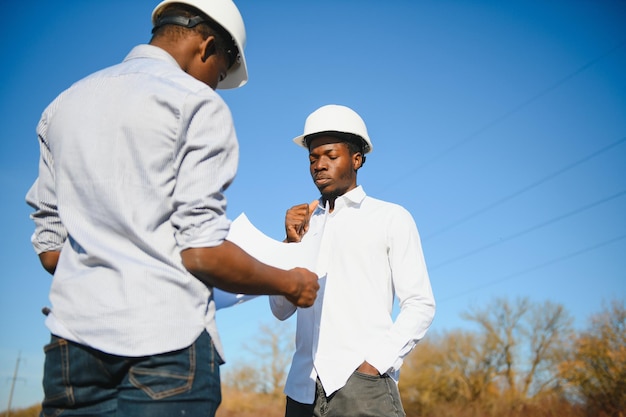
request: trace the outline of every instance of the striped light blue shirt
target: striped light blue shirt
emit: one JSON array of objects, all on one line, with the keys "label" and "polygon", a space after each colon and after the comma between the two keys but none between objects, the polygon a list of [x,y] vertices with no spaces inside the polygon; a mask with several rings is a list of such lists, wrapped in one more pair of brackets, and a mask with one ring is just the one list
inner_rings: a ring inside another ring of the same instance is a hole
[{"label": "striped light blue shirt", "polygon": [[116,355],[140,356],[171,351],[189,346],[204,329],[208,330],[223,357],[215,322],[215,306],[211,300],[211,290],[185,270],[179,253],[185,248],[217,246],[224,240],[229,230],[224,192],[236,175],[238,160],[238,145],[229,109],[219,95],[206,85],[185,73],[168,53],[154,45],[139,45],[133,49],[122,63],[95,73],[76,83],[57,97],[44,112],[37,127],[40,150],[39,176],[25,198],[35,210],[31,216],[36,225],[31,241],[37,253],[62,250],[51,288],[52,311],[45,323],[53,334]]}]

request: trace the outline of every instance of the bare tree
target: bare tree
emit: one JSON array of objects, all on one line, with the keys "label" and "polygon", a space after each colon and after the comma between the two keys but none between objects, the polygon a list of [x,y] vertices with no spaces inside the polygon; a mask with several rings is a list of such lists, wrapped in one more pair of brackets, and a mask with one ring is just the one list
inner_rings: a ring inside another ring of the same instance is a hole
[{"label": "bare tree", "polygon": [[566,354],[566,342],[572,333],[571,326],[572,320],[561,305],[546,302],[541,305],[536,305],[530,312],[530,318],[524,331],[525,340],[528,341],[528,367],[521,381],[520,393],[525,397],[558,389],[558,374],[555,370],[557,364],[561,362]]},{"label": "bare tree", "polygon": [[572,351],[570,357],[559,366],[562,377],[566,380],[587,406],[589,415],[620,417],[626,415],[626,309],[623,301],[613,301],[609,307],[605,307],[604,311],[592,317],[590,328],[575,338]]},{"label": "bare tree", "polygon": [[505,299],[497,299],[486,307],[481,309],[473,309],[462,316],[478,324],[482,330],[484,338],[482,344],[484,363],[495,370],[494,383],[499,386],[502,392],[509,400],[522,399],[553,389],[556,385],[557,378],[554,372],[548,372],[550,368],[554,369],[562,352],[563,340],[568,337],[571,331],[571,319],[562,306],[547,302],[540,304],[533,304],[526,298],[520,298],[513,304]]},{"label": "bare tree", "polygon": [[250,353],[255,361],[238,363],[223,373],[223,381],[225,386],[241,392],[253,392],[281,396],[285,381],[288,368],[295,345],[294,338],[294,331],[290,323],[277,321],[271,324],[260,324],[257,336],[248,343],[244,344],[243,348]]},{"label": "bare tree", "polygon": [[[291,323],[277,321],[270,324],[260,324],[257,336],[249,342],[244,344],[243,348],[255,358],[253,363],[245,363],[237,364],[225,374],[224,380],[226,385],[241,391],[250,391],[281,396],[285,381],[288,368],[295,345],[295,333]],[[241,381],[232,381],[237,378]]]},{"label": "bare tree", "polygon": [[295,344],[294,339],[294,332],[286,322],[281,322],[277,321],[271,325],[265,324],[261,325],[256,347],[255,350],[259,359],[258,364],[262,366],[260,372],[264,377],[264,392],[277,396],[281,396]]},{"label": "bare tree", "polygon": [[258,392],[260,389],[260,383],[261,379],[257,367],[245,362],[241,362],[233,365],[232,369],[227,364],[222,375],[222,382],[225,388],[231,389],[236,391],[245,392]]},{"label": "bare tree", "polygon": [[478,334],[465,331],[452,331],[441,336],[434,333],[429,334],[406,359],[402,369],[399,388],[406,409],[421,415],[437,414],[434,410],[442,404],[457,404],[461,406],[482,402],[495,395],[494,378],[496,369],[491,351],[486,349],[483,336]]},{"label": "bare tree", "polygon": [[460,382],[461,392],[461,397],[470,402],[474,402],[481,399],[488,395],[493,391],[494,377],[496,370],[496,364],[490,350],[486,348],[487,344],[485,339],[482,335],[466,332],[455,332],[450,333],[444,346],[448,364],[454,371],[455,378]]},{"label": "bare tree", "polygon": [[421,341],[418,345],[405,359],[399,382],[399,389],[405,408],[421,415],[429,415],[436,404],[443,402],[456,402],[459,389],[455,387],[451,369],[445,361],[445,351],[441,348],[442,340],[437,334],[430,333],[427,339]]}]

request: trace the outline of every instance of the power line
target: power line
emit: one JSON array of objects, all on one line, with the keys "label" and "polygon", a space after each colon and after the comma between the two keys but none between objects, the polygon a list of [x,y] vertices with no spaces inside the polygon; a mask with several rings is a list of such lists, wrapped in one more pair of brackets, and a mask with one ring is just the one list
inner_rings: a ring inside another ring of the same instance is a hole
[{"label": "power line", "polygon": [[594,65],[598,62],[607,57],[626,45],[626,40],[619,43],[607,51],[588,61],[576,70],[560,79],[524,101],[515,106],[503,114],[497,117],[442,151],[387,186],[383,189],[387,189],[418,172],[427,166],[437,161],[462,146],[473,140],[484,132],[506,120],[516,113],[558,88],[565,83]]},{"label": "power line", "polygon": [[459,225],[516,197],[560,175],[621,144],[626,142],[626,136],[620,139],[572,163],[571,163],[560,169],[514,192],[491,203],[486,206],[475,211],[426,236],[421,240],[425,241],[441,234]]},{"label": "power line", "polygon": [[543,268],[555,264],[575,257],[611,244],[617,242],[626,238],[626,234],[624,234],[602,242],[571,253],[525,269],[505,276],[496,280],[491,281],[482,285],[475,287],[463,292],[438,300],[438,302],[451,300],[468,294],[503,282],[517,277]]},{"label": "power line", "polygon": [[498,241],[487,244],[472,250],[448,259],[440,263],[428,268],[431,271],[435,270],[439,268],[470,256],[524,235],[541,228],[577,214],[617,198],[626,194],[626,190],[622,191],[589,204],[583,206],[569,212],[540,223],[516,233],[500,239]]}]

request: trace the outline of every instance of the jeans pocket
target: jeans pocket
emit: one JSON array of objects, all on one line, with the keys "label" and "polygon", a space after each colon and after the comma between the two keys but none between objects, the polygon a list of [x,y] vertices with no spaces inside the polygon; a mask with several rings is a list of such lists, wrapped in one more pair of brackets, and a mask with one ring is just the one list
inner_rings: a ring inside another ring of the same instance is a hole
[{"label": "jeans pocket", "polygon": [[194,343],[190,347],[177,351],[151,356],[139,361],[129,369],[129,379],[132,385],[141,390],[153,399],[162,399],[190,391],[192,387],[196,370],[196,347]]},{"label": "jeans pocket", "polygon": [[360,378],[364,380],[367,380],[377,382],[386,376],[376,375],[366,374],[358,371],[354,371],[353,374],[354,377]]},{"label": "jeans pocket", "polygon": [[67,341],[52,335],[51,342],[44,347],[45,356],[43,386],[44,392],[44,398],[42,406],[44,415],[58,415],[61,409],[72,407],[75,403],[75,398],[70,379],[69,346]]}]

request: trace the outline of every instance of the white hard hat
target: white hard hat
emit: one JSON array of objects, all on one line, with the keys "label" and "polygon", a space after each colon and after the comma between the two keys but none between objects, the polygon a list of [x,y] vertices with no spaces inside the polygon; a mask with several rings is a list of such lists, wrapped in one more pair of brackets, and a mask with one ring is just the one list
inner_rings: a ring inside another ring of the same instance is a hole
[{"label": "white hard hat", "polygon": [[332,134],[332,132],[346,133],[355,135],[363,139],[365,145],[363,150],[365,154],[373,151],[373,146],[368,134],[366,126],[361,117],[353,110],[345,106],[339,105],[325,105],[316,110],[307,117],[304,128],[304,133],[292,140],[298,145],[307,148],[306,137],[313,134],[328,132]]},{"label": "white hard hat", "polygon": [[238,49],[239,55],[236,61],[228,71],[226,78],[217,85],[217,89],[230,89],[242,86],[247,82],[248,78],[247,68],[244,54],[244,50],[246,43],[246,33],[244,23],[241,15],[237,7],[232,0],[164,0],[155,7],[152,14],[152,23],[155,24],[160,13],[166,5],[176,3],[180,3],[192,6],[206,14],[225,29],[229,33]]}]

